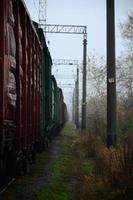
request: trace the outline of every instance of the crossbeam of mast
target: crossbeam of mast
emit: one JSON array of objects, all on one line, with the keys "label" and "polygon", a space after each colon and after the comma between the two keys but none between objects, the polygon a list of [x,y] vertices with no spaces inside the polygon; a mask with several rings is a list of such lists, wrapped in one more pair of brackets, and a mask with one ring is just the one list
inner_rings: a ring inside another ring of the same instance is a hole
[{"label": "crossbeam of mast", "polygon": [[53,59],[52,63],[53,61],[53,65],[76,65],[77,67],[78,63],[78,60],[74,60],[62,59]]},{"label": "crossbeam of mast", "polygon": [[43,25],[45,24],[40,24],[40,26],[44,29],[46,33],[59,33],[74,34],[82,34],[86,35],[87,33],[87,28],[86,26],[74,25],[63,25],[49,24]]}]

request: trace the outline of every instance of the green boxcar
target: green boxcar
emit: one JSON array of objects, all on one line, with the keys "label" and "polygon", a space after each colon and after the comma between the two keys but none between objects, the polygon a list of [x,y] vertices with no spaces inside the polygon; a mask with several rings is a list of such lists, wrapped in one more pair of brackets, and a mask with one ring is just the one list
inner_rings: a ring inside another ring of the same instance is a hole
[{"label": "green boxcar", "polygon": [[59,131],[62,126],[64,122],[64,107],[63,100],[64,102],[62,90],[57,86],[57,83],[55,78],[51,73],[52,61],[48,48],[46,44],[45,37],[42,29],[40,28],[38,28],[38,24],[36,23],[34,23],[34,25],[36,29],[39,36],[40,42],[42,46],[41,51],[41,73],[40,77],[41,83],[41,93],[40,112],[40,120],[41,118],[40,125],[40,129],[42,134],[48,136],[48,137],[52,135],[50,134],[54,134]]},{"label": "green boxcar", "polygon": [[63,119],[63,111],[64,113],[63,108],[63,104],[64,100],[63,93],[61,88],[59,88],[59,126],[62,127],[64,122]]},{"label": "green boxcar", "polygon": [[52,117],[53,115],[52,120],[53,124],[55,128],[55,131],[58,131],[60,127],[59,126],[60,111],[60,109],[59,104],[60,106],[59,99],[59,88],[58,88],[56,80],[54,76],[52,76]]},{"label": "green boxcar", "polygon": [[45,105],[46,125],[45,129],[47,133],[50,133],[50,131],[52,127],[52,85],[51,74],[51,70],[52,62],[50,54],[48,50],[48,48],[46,48],[45,55],[44,60],[45,58],[45,89],[46,93],[45,100]]},{"label": "green boxcar", "polygon": [[40,111],[41,115],[41,130],[49,134],[51,129],[52,123],[52,88],[51,71],[52,62],[51,57],[48,48],[46,45],[45,39],[44,37],[43,30],[41,29],[39,29],[39,36],[41,41],[42,47],[42,51],[41,64],[42,62],[41,71],[41,107]]},{"label": "green boxcar", "polygon": [[41,133],[45,134],[43,133],[45,133],[46,125],[46,117],[45,110],[46,110],[45,106],[46,98],[45,100],[46,96],[46,92],[45,83],[46,82],[45,77],[46,76],[45,73],[46,69],[44,68],[46,68],[45,59],[46,44],[45,39],[43,34],[43,30],[42,29],[38,29],[40,41],[42,45],[41,54],[41,69],[40,74],[41,72],[40,76],[41,84],[41,95],[40,110],[40,127]]},{"label": "green boxcar", "polygon": [[52,123],[55,124],[56,124],[56,110],[57,96],[57,83],[54,76],[53,75],[51,76],[52,82]]},{"label": "green boxcar", "polygon": [[64,98],[63,96],[62,89],[57,86],[57,84],[56,80],[53,75],[51,78],[52,78],[52,120],[53,126],[55,131],[53,132],[57,132],[61,129],[65,122],[66,121],[65,116],[66,114],[65,113],[67,110],[66,106],[64,102]]},{"label": "green boxcar", "polygon": [[41,88],[41,94],[40,111],[40,127],[41,133],[47,135],[51,132],[52,122],[52,88],[51,71],[52,61],[48,48],[46,44],[45,37],[43,31],[43,29],[39,28],[38,29],[38,24],[34,22],[34,25],[39,36],[40,42],[42,47],[41,52],[41,70],[40,74]]}]

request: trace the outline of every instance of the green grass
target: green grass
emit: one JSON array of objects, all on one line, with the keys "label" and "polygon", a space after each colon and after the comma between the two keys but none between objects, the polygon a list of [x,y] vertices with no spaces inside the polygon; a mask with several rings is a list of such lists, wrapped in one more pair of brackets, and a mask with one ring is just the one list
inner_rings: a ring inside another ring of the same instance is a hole
[{"label": "green grass", "polygon": [[94,164],[93,161],[86,159],[85,161],[84,159],[81,169],[81,173],[84,175],[93,175],[95,172],[94,168]]},{"label": "green grass", "polygon": [[70,125],[67,125],[61,134],[56,143],[59,145],[60,149],[59,155],[58,156],[55,160],[52,167],[52,173],[54,178],[47,183],[46,187],[42,188],[38,194],[37,193],[38,200],[45,200],[43,199],[50,200],[70,200],[71,198],[71,185],[70,176],[68,172],[69,171],[70,173],[70,168],[68,168],[68,166],[70,163],[71,157],[70,159],[69,150],[72,141],[69,137],[69,134],[73,133],[71,132],[76,132],[72,129],[74,129],[73,125],[69,126]]},{"label": "green grass", "polygon": [[44,168],[44,167],[48,161],[49,160],[51,159],[51,154],[50,156],[49,152],[44,152],[40,154],[38,154],[37,159],[37,160],[36,164],[31,166],[31,173],[26,175],[23,177],[16,180],[10,188],[9,186],[9,189],[3,194],[3,198],[6,200],[15,200],[16,198],[16,194],[23,193],[24,191],[25,186],[34,184],[38,178],[42,176],[42,168]]},{"label": "green grass", "polygon": [[70,200],[70,197],[68,193],[60,191],[51,190],[51,188],[47,187],[46,186],[45,190],[42,190],[38,196],[38,200]]}]

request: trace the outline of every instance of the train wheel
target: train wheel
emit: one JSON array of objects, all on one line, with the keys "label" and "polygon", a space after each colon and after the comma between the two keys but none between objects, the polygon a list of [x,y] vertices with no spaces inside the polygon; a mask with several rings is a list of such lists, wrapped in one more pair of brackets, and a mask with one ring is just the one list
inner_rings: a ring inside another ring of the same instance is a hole
[{"label": "train wheel", "polygon": [[0,188],[4,187],[14,176],[15,172],[15,152],[12,150],[6,149],[4,153],[3,154],[0,165]]},{"label": "train wheel", "polygon": [[25,156],[23,156],[23,173],[24,175],[30,172],[30,164],[29,159]]},{"label": "train wheel", "polygon": [[23,153],[21,152],[19,152],[17,156],[16,163],[16,177],[20,177],[20,176],[24,175],[23,166]]},{"label": "train wheel", "polygon": [[32,162],[33,164],[36,163],[36,152],[34,148],[32,151]]},{"label": "train wheel", "polygon": [[0,175],[0,188],[1,190],[4,186],[5,188],[5,186],[7,182],[7,172],[6,174],[7,170],[7,163],[6,165],[7,160],[6,157],[6,153],[5,155],[4,153],[3,158],[1,161]]}]

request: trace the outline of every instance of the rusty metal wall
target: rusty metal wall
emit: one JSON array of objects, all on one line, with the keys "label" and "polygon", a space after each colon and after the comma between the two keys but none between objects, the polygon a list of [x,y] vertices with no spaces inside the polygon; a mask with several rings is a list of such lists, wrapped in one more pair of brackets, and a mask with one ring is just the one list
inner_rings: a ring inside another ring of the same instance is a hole
[{"label": "rusty metal wall", "polygon": [[0,26],[0,75],[0,152],[4,153],[3,152],[3,149],[8,147],[12,149],[12,144],[15,139],[15,124],[16,104],[16,100],[17,96],[16,91],[16,45],[14,29],[15,23],[14,17],[12,0],[1,0],[0,3],[0,11],[1,15]]},{"label": "rusty metal wall", "polygon": [[[3,137],[14,137],[17,149],[18,150],[22,149],[31,144],[40,137],[39,133],[40,111],[40,48],[40,44],[36,33],[32,25],[30,18],[26,9],[21,0],[0,0],[0,14],[1,12],[0,28],[1,32],[0,33],[0,97],[1,95],[0,102],[0,137],[2,141],[3,134],[7,134]],[[10,134],[10,131],[12,125],[14,128],[14,135]],[[5,124],[8,131],[3,132]]]}]

